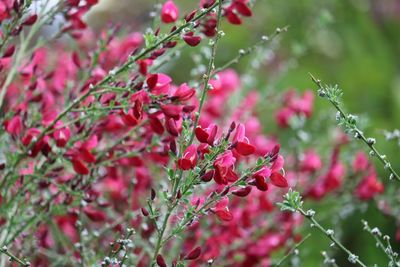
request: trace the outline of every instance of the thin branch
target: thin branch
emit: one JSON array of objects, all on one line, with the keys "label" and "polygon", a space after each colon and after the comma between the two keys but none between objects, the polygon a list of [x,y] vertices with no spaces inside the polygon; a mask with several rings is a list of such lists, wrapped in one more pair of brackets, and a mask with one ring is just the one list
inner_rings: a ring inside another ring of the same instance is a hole
[{"label": "thin branch", "polygon": [[10,261],[11,262],[15,262],[22,266],[30,266],[30,263],[27,261],[21,259],[11,253],[6,246],[2,246],[4,247],[0,248],[0,253],[2,253],[8,256]]},{"label": "thin branch", "polygon": [[[382,235],[382,234],[378,228],[373,228],[372,230],[369,226],[367,221],[363,220],[362,221],[362,222],[364,226],[364,230],[371,234],[374,238],[376,242],[377,247],[381,248],[383,252],[388,256],[389,262],[388,266],[395,266],[399,267],[400,266],[400,262],[397,261],[397,258],[398,254],[393,251],[390,244],[386,247],[381,239]],[[387,236],[384,236],[384,240],[385,238]]]},{"label": "thin branch", "polygon": [[366,267],[366,264],[365,264],[360,260],[358,256],[357,256],[348,249],[334,236],[333,231],[333,230],[328,229],[328,230],[323,227],[314,217],[314,214],[313,214],[309,212],[305,212],[301,207],[296,210],[306,218],[311,221],[312,225],[312,227],[315,227],[328,238],[344,252],[348,255],[348,258],[349,262],[353,263],[357,263],[359,265],[363,267]]},{"label": "thin branch", "polygon": [[274,265],[272,266],[276,267],[280,266],[283,262],[293,254],[297,252],[295,251],[312,235],[309,233],[299,242],[293,246],[291,250],[282,258]]},{"label": "thin branch", "polygon": [[[340,115],[339,119],[342,119],[346,121],[351,120],[355,121],[351,125],[351,131],[353,131],[355,137],[362,140],[371,150],[370,156],[376,156],[383,165],[385,169],[387,169],[390,173],[390,179],[396,178],[395,179],[400,182],[400,177],[397,173],[393,168],[391,163],[386,157],[386,156],[380,153],[375,146],[376,142],[374,138],[367,138],[364,134],[356,125],[355,119],[353,115],[345,113],[343,109],[340,105],[340,102],[331,95],[330,91],[328,86],[323,86],[321,80],[317,79],[311,74],[310,74],[312,81],[318,86],[319,92],[320,97],[326,97],[331,104],[337,109],[339,115]],[[341,94],[341,91],[338,92]]]}]

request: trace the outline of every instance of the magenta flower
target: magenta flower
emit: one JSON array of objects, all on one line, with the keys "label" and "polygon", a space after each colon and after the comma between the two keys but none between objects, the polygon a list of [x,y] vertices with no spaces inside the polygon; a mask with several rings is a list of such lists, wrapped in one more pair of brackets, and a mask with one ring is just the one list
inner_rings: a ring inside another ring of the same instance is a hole
[{"label": "magenta flower", "polygon": [[214,162],[215,173],[214,174],[214,179],[217,184],[228,184],[228,182],[233,182],[237,180],[238,178],[237,174],[234,171],[234,165],[236,161],[236,159],[233,155],[231,150],[228,150],[218,156]]},{"label": "magenta flower", "polygon": [[218,128],[215,124],[211,124],[205,129],[201,128],[203,127],[198,126],[195,130],[195,135],[199,142],[208,144],[212,146],[214,143]]},{"label": "magenta flower", "polygon": [[237,153],[243,156],[248,156],[254,153],[255,153],[255,146],[251,145],[248,139],[245,135],[245,126],[241,123],[237,126],[236,131],[233,140],[234,148]]},{"label": "magenta flower", "polygon": [[182,156],[178,161],[178,167],[183,170],[186,170],[193,169],[196,165],[198,158],[197,150],[196,146],[192,144],[188,147],[187,147]]},{"label": "magenta flower", "polygon": [[161,11],[161,18],[162,22],[167,23],[171,23],[175,22],[178,18],[179,14],[179,10],[178,8],[172,0],[169,0],[163,4]]}]

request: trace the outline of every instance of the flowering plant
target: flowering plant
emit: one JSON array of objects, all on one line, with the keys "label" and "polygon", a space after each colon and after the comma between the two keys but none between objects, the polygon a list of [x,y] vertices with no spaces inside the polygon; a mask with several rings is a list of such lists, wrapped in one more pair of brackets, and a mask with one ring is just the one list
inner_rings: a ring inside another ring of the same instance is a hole
[{"label": "flowering plant", "polygon": [[[344,132],[362,140],[390,173],[390,178],[400,179],[388,159],[377,150],[374,139],[366,137],[360,129],[355,116],[344,113],[340,99],[342,92],[338,87],[327,86],[312,76],[320,96],[329,100],[338,111],[337,120],[344,128],[332,137],[330,159],[325,163],[318,150],[304,146],[304,128],[313,114],[314,92],[310,89],[301,94],[291,89],[277,96],[278,107],[272,107],[277,131],[290,132],[295,136],[293,144],[280,145],[278,136],[271,131],[268,135],[263,131],[258,101],[264,97],[260,91],[247,89],[240,74],[232,68],[243,58],[257,53],[268,43],[275,43],[288,28],[278,28],[253,46],[243,50],[220,67],[215,64],[220,40],[230,37],[223,32],[223,21],[237,26],[253,14],[254,1],[240,0],[203,0],[191,11],[184,14],[173,0],[165,1],[158,9],[153,24],[160,26],[142,34],[113,26],[96,33],[87,26],[84,17],[98,0],[64,0],[52,5],[49,1],[8,0],[0,2],[0,103],[2,128],[0,134],[0,241],[1,249],[0,266],[5,266],[8,259],[14,265],[33,266],[280,266],[309,237],[299,231],[307,219],[349,256],[350,262],[365,266],[360,257],[345,247],[330,229],[326,230],[314,217],[315,211],[303,209],[304,201],[321,200],[332,195],[352,196],[351,201],[366,202],[384,193],[385,185],[378,179],[376,168],[363,152],[358,152],[350,165],[340,159],[343,147],[348,146],[350,138]],[[198,46],[204,49],[195,56],[198,65],[187,80],[179,83],[164,67],[179,58],[182,50],[197,51]],[[391,246],[365,223],[365,229],[377,238],[392,264],[400,265]],[[60,19],[63,24],[49,37],[42,36],[40,31]],[[344,176],[354,175],[353,184],[344,187]]]}]

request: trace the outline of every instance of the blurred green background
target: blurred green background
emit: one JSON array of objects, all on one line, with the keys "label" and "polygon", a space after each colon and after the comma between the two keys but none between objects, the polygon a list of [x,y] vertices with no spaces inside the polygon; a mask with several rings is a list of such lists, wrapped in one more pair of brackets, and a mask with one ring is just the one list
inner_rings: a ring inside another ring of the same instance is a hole
[{"label": "blurred green background", "polygon": [[[253,65],[250,58],[242,61],[235,67],[239,73],[253,75],[255,82],[251,85],[262,91],[272,90],[282,92],[291,87],[301,90],[315,88],[309,77],[309,71],[328,84],[339,84],[344,92],[343,102],[347,111],[369,119],[364,132],[377,138],[377,147],[386,153],[394,165],[395,169],[400,170],[399,147],[396,142],[385,142],[382,129],[393,130],[400,127],[400,1],[394,0],[327,0],[321,1],[309,0],[293,1],[271,0],[252,1],[255,5],[253,17],[244,19],[241,27],[225,24],[221,25],[226,35],[220,43],[217,59],[217,66],[226,62],[236,55],[239,49],[248,47],[260,40],[261,36],[274,32],[277,27],[290,26],[288,32],[283,34],[269,64]],[[336,203],[334,198],[322,205],[310,202],[308,206],[316,208],[327,228],[340,229],[343,242],[369,265],[376,263],[380,266],[386,266],[386,255],[376,247],[373,238],[362,230],[361,219],[366,219],[372,227],[377,225],[382,232],[394,237],[396,230],[396,218],[383,215],[378,211],[374,202],[368,205],[366,213],[355,212],[338,225],[332,225],[331,212],[336,212],[330,207]],[[303,246],[310,249],[300,249],[301,266],[323,266],[321,252],[325,250],[337,260],[339,266],[353,266],[347,260],[347,256],[329,247],[330,242],[314,230],[306,226],[302,233],[313,232],[312,236]],[[187,81],[190,74],[189,69],[195,65],[190,56],[196,49],[187,49],[177,64],[169,66],[168,72],[172,74],[177,81]],[[335,110],[324,100],[317,97],[315,115],[328,113],[330,120],[328,124],[335,125]],[[144,12],[148,12],[157,1],[137,1],[123,8],[135,5],[136,12],[139,5]],[[175,0],[184,11],[192,10],[199,1]],[[150,22],[147,16],[133,16],[138,29]],[[387,181],[388,176],[380,164],[376,164],[381,180]],[[393,194],[397,198],[396,184],[386,182],[389,194]],[[272,114],[262,114],[266,131],[268,131]],[[102,12],[112,10],[112,5],[106,6]],[[398,243],[392,239],[393,245],[398,249]],[[98,21],[94,15],[92,21]],[[284,146],[286,140],[280,140]],[[326,133],[321,133],[322,140]],[[363,149],[362,145],[358,144],[358,148]]]}]

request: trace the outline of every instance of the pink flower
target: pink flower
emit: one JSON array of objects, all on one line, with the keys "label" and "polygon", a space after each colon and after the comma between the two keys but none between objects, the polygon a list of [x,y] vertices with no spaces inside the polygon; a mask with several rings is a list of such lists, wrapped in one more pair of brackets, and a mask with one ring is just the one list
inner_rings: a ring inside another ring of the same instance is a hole
[{"label": "pink flower", "polygon": [[164,116],[170,117],[176,120],[177,120],[181,117],[182,109],[183,107],[178,105],[168,104],[164,104],[160,105],[160,107],[161,111],[166,115]]},{"label": "pink flower", "polygon": [[218,217],[220,220],[225,221],[229,221],[233,220],[233,215],[229,210],[228,206],[229,202],[229,200],[227,197],[223,197],[215,206],[215,207],[211,209]]},{"label": "pink flower", "polygon": [[151,93],[157,95],[167,94],[170,88],[170,83],[171,85],[172,80],[169,76],[162,73],[158,73],[160,74],[149,74],[146,81]]},{"label": "pink flower", "polygon": [[377,180],[377,176],[374,170],[372,173],[363,178],[359,184],[358,185],[355,191],[356,196],[361,200],[368,200],[372,199],[375,195],[382,193],[384,190],[384,186],[381,182]]},{"label": "pink flower", "polygon": [[367,170],[369,164],[368,159],[364,152],[361,151],[357,153],[352,165],[353,167],[354,172],[361,172]]},{"label": "pink flower", "polygon": [[265,166],[253,174],[253,176],[255,179],[255,184],[258,190],[259,189],[261,191],[267,191],[268,189],[268,185],[266,181],[266,179],[270,177],[271,175],[271,170],[267,167]]},{"label": "pink flower", "polygon": [[196,165],[198,158],[197,150],[196,146],[192,144],[188,147],[187,147],[182,156],[178,161],[178,167],[183,170],[186,170],[193,169]]},{"label": "pink flower", "polygon": [[73,159],[72,162],[73,168],[76,173],[81,175],[85,175],[89,174],[89,170],[85,163],[82,161],[78,159]]},{"label": "pink flower", "polygon": [[62,123],[60,121],[57,125],[56,129],[53,134],[53,137],[56,143],[57,147],[65,147],[70,138],[70,131],[68,127],[62,127]]},{"label": "pink flower", "polygon": [[178,136],[179,134],[178,126],[177,125],[176,121],[172,118],[166,118],[165,123],[165,128],[168,132],[170,134],[173,136]]},{"label": "pink flower", "polygon": [[189,87],[186,83],[184,83],[180,85],[173,94],[172,96],[173,98],[178,100],[179,101],[186,101],[190,99],[195,94],[195,90],[194,89]]},{"label": "pink flower", "polygon": [[201,128],[203,127],[198,126],[195,130],[195,135],[199,142],[204,143],[211,145],[213,145],[215,140],[216,135],[218,130],[218,128],[215,124],[211,124],[205,129]]},{"label": "pink flower", "polygon": [[28,146],[31,142],[33,138],[39,135],[41,131],[37,128],[31,128],[27,130],[25,136],[23,137],[21,141],[24,146]]},{"label": "pink flower", "polygon": [[210,80],[210,83],[213,87],[213,89],[207,92],[211,95],[227,95],[238,89],[240,86],[240,78],[236,71],[232,69],[227,69],[217,74],[217,78],[213,79]]},{"label": "pink flower", "polygon": [[324,181],[324,185],[326,189],[328,192],[333,190],[341,186],[345,173],[345,169],[344,165],[340,162],[336,162],[338,163],[333,164],[325,177]]},{"label": "pink flower", "polygon": [[94,206],[88,205],[83,210],[83,211],[89,219],[95,222],[102,222],[106,220],[106,214],[102,211],[93,207]]},{"label": "pink flower", "polygon": [[134,107],[129,109],[127,114],[124,110],[119,111],[121,112],[120,113],[122,120],[125,124],[125,125],[133,127],[134,126],[138,125],[142,118],[142,103],[138,100],[136,100],[135,103]]},{"label": "pink flower", "polygon": [[178,18],[179,14],[179,10],[178,8],[172,0],[167,0],[169,1],[165,2],[162,8],[161,13],[161,18],[162,22],[167,23],[171,23],[175,22]]},{"label": "pink flower", "polygon": [[239,124],[236,129],[235,135],[233,139],[234,148],[237,153],[243,156],[248,156],[254,153],[256,148],[252,145],[251,145],[248,139],[245,135],[245,128],[243,124]]},{"label": "pink flower", "polygon": [[246,17],[252,16],[252,12],[250,8],[242,1],[234,1],[233,6],[234,4],[234,8],[238,11],[237,12],[243,16],[248,16]]},{"label": "pink flower", "polygon": [[271,167],[272,172],[277,172],[281,170],[283,168],[284,164],[284,159],[282,155],[276,154],[279,153],[279,146],[276,146],[277,152],[273,150],[271,153],[271,158],[273,159],[273,163]]},{"label": "pink flower", "polygon": [[314,152],[316,151],[310,150],[309,150],[305,152],[301,161],[300,166],[301,171],[306,172],[314,172],[318,170],[322,167],[322,163],[321,159],[317,153]]},{"label": "pink flower", "polygon": [[277,172],[273,172],[270,177],[271,181],[272,184],[278,187],[284,188],[288,187],[288,184],[286,180],[283,176],[283,175]]},{"label": "pink flower", "polygon": [[155,117],[149,117],[149,123],[151,128],[156,134],[161,135],[164,133],[164,128],[159,118]]},{"label": "pink flower", "polygon": [[4,125],[5,129],[9,134],[14,135],[18,135],[21,133],[22,129],[22,121],[20,116],[18,115],[17,115],[6,121],[5,120]]},{"label": "pink flower", "polygon": [[313,92],[309,90],[305,91],[303,95],[300,98],[297,94],[292,88],[285,93],[284,98],[284,106],[276,113],[275,117],[277,122],[280,127],[285,128],[289,126],[290,120],[294,115],[299,115],[304,116],[308,118],[312,115],[313,107],[314,96]]},{"label": "pink flower", "polygon": [[289,108],[285,107],[283,108],[282,108],[276,113],[275,118],[278,125],[279,126],[282,128],[287,128],[289,125],[290,120],[293,116],[295,114],[293,110]]},{"label": "pink flower", "polygon": [[215,170],[214,179],[217,184],[226,184],[229,182],[233,182],[237,180],[238,178],[235,172],[234,171],[234,165],[236,161],[236,159],[233,155],[231,150],[228,150],[218,156],[214,162],[214,166]]}]

